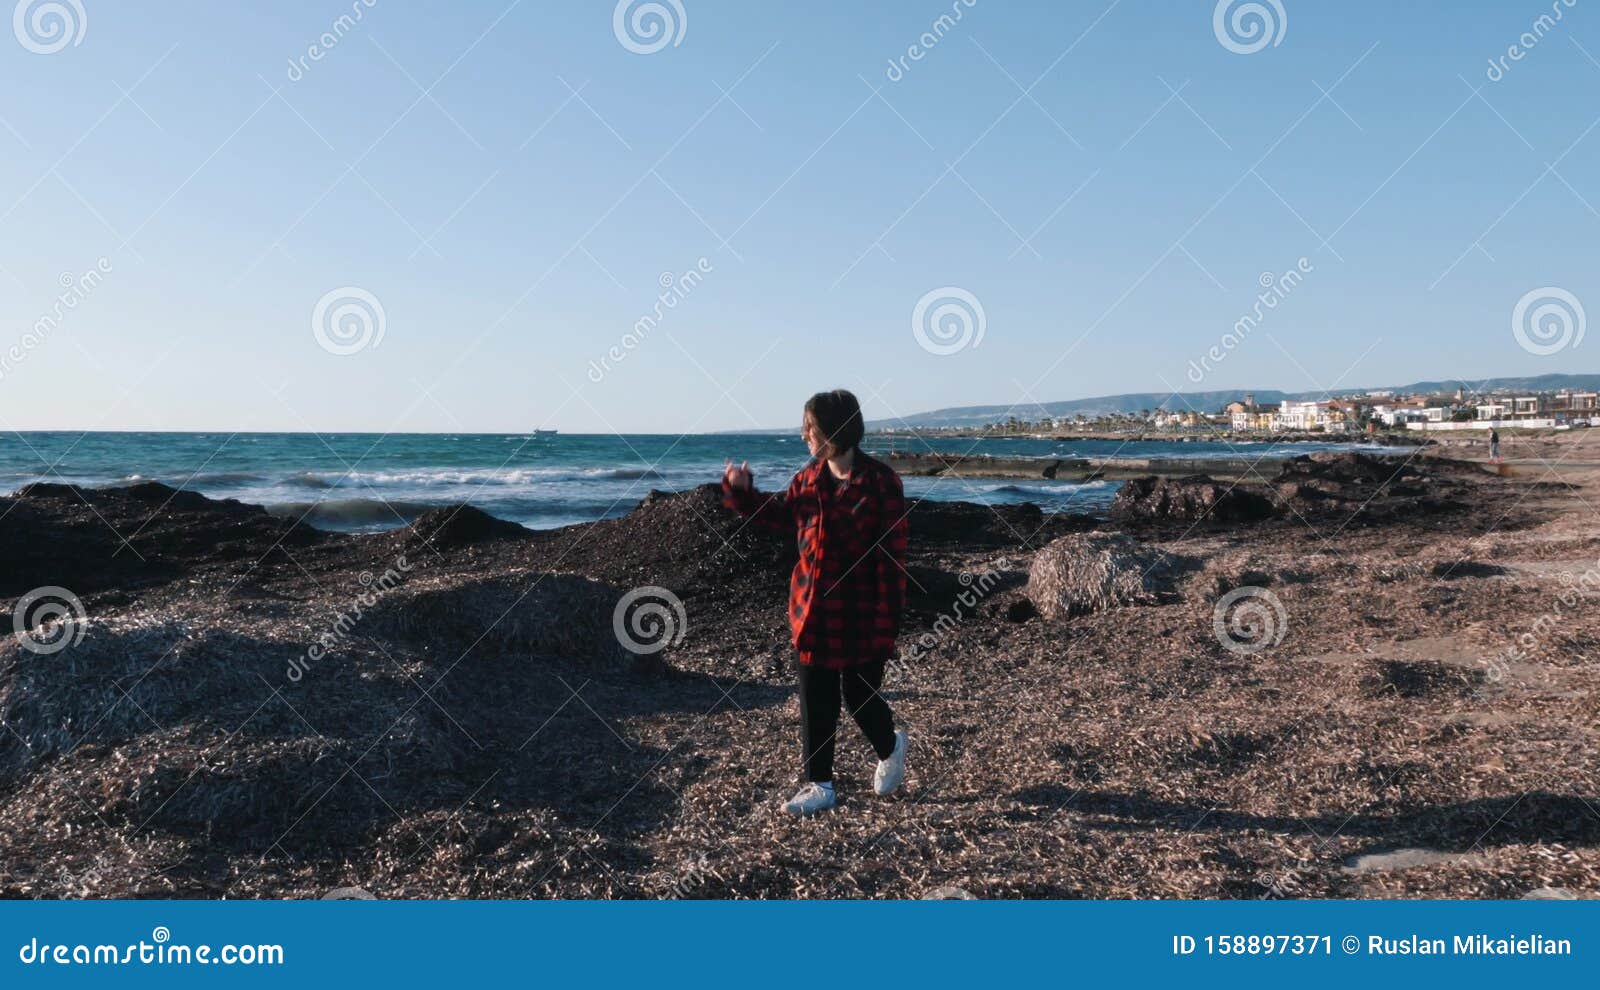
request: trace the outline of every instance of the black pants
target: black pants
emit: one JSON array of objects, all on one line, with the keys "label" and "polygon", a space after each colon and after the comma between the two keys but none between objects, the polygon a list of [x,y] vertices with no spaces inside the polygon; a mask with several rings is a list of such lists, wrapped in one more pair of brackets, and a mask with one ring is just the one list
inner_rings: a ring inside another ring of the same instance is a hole
[{"label": "black pants", "polygon": [[879,661],[837,670],[799,664],[799,675],[802,755],[806,778],[814,783],[833,780],[833,762],[840,715],[841,694],[856,722],[871,744],[879,759],[886,759],[892,754],[896,742],[893,714],[880,692],[886,663]]}]

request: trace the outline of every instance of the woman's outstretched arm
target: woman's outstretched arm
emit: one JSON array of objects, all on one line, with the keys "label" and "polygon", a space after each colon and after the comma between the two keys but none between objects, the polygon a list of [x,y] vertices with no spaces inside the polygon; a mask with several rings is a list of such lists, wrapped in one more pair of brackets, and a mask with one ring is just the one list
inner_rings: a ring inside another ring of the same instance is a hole
[{"label": "woman's outstretched arm", "polygon": [[761,527],[787,535],[793,535],[795,531],[792,498],[794,482],[787,493],[764,493],[756,490],[747,462],[735,468],[730,460],[726,465],[722,482],[723,504]]}]

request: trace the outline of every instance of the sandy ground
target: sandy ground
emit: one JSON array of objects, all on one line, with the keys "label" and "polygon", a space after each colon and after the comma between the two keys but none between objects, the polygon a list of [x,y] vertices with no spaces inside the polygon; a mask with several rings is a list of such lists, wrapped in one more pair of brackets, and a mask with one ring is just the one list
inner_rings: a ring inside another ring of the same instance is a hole
[{"label": "sandy ground", "polygon": [[[0,504],[0,606],[42,583],[75,587],[91,616],[86,639],[47,658],[0,645],[0,828],[0,893],[9,896],[315,897],[351,885],[388,897],[918,897],[948,886],[982,897],[1519,897],[1548,889],[1585,897],[1600,892],[1600,796],[1596,656],[1600,643],[1600,440],[1581,430],[1549,440],[1508,442],[1506,477],[1429,461],[1437,453],[1473,457],[1470,446],[1408,452],[1438,510],[1380,513],[1389,495],[1252,524],[1151,526],[1129,532],[1176,565],[1159,602],[1046,620],[1027,601],[1027,569],[1050,539],[1110,522],[925,504],[913,516],[913,597],[903,643],[917,651],[892,673],[886,695],[913,739],[907,788],[891,800],[871,795],[872,753],[848,721],[841,732],[838,810],[801,822],[776,811],[798,780],[797,714],[781,614],[789,547],[740,526],[705,491],[652,500],[624,520],[551,533],[451,532],[350,538],[281,529],[254,517],[58,493]],[[650,663],[619,664],[606,645],[611,602],[645,583],[667,586],[684,602],[685,636]],[[296,684],[283,671],[398,553],[412,553],[406,581]],[[1230,629],[1217,603],[1237,591],[1265,625]]]}]

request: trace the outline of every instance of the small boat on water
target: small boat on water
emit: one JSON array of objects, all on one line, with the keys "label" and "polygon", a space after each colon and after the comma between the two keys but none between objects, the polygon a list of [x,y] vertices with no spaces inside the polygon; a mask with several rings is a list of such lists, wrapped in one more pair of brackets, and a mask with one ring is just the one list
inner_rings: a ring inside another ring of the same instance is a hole
[{"label": "small boat on water", "polygon": [[554,435],[559,431],[554,429],[550,429],[536,428],[533,432],[535,436]]}]

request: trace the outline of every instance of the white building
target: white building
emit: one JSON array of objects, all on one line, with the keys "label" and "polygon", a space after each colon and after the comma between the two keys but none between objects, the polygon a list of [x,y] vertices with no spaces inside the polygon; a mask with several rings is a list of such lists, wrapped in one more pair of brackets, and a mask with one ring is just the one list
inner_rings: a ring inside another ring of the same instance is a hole
[{"label": "white building", "polygon": [[1328,401],[1285,401],[1281,406],[1275,418],[1275,427],[1284,430],[1305,431],[1316,429],[1326,429],[1335,418],[1332,414]]},{"label": "white building", "polygon": [[1442,422],[1450,421],[1451,409],[1443,406],[1425,407],[1410,405],[1392,405],[1380,404],[1372,407],[1372,416],[1387,426],[1404,426],[1411,423]]}]

